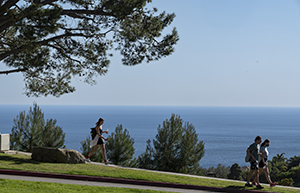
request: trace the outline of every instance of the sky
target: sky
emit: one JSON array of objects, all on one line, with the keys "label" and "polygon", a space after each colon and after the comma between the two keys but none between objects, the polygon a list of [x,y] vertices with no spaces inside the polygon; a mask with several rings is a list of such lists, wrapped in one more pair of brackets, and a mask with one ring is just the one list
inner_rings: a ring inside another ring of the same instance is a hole
[{"label": "sky", "polygon": [[[180,39],[172,55],[155,62],[145,63],[132,67],[121,65],[121,57],[117,52],[112,59],[107,74],[96,78],[97,84],[93,86],[84,83],[78,78],[73,78],[72,83],[76,88],[75,92],[58,98],[49,96],[45,97],[28,97],[24,94],[24,83],[22,74],[0,75],[0,104],[26,104],[30,105],[36,102],[40,105],[130,105],[153,106],[235,106],[288,107],[300,107],[300,0],[253,0],[249,1],[243,0],[155,0],[147,6],[158,8],[159,12],[175,13],[176,17],[171,26],[164,31],[169,34],[173,27],[177,28]],[[1,62],[0,70],[4,68]]]}]

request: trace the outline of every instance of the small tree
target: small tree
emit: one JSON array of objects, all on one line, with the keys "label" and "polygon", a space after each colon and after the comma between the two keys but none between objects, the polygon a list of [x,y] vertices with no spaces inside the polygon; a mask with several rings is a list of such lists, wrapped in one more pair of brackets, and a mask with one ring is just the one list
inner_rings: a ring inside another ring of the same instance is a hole
[{"label": "small tree", "polygon": [[169,120],[164,120],[162,127],[160,124],[158,128],[158,133],[156,136],[156,140],[153,140],[153,149],[151,146],[150,141],[148,141],[146,152],[139,157],[140,167],[144,166],[158,170],[177,172],[186,173],[196,173],[199,169],[199,162],[204,155],[204,145],[203,141],[198,141],[198,135],[195,130],[195,127],[187,122],[183,124],[183,120],[177,115],[173,114]]},{"label": "small tree", "polygon": [[130,137],[128,130],[125,127],[124,131],[122,125],[118,125],[115,129],[115,133],[114,131],[108,138],[108,140],[106,144],[107,156],[109,160],[113,163],[117,165],[124,165],[128,164],[130,160],[132,160],[135,150],[133,146],[134,142],[134,139]]},{"label": "small tree", "polygon": [[232,165],[230,169],[230,172],[227,176],[229,179],[240,180],[242,179],[241,174],[242,176],[242,171],[240,166],[236,163]]},{"label": "small tree", "polygon": [[146,169],[155,169],[154,166],[153,154],[153,150],[151,146],[151,141],[149,138],[147,141],[147,144],[145,152],[138,157],[138,167]]},{"label": "small tree", "polygon": [[46,125],[45,125],[41,136],[42,142],[42,146],[47,147],[65,147],[64,143],[65,133],[63,133],[62,127],[56,126],[56,120],[50,119],[51,120],[47,120]]},{"label": "small tree", "polygon": [[16,150],[31,152],[34,146],[43,147],[51,147],[60,148],[65,147],[64,145],[65,139],[64,141],[65,135],[61,127],[55,125],[57,120],[53,119],[47,120],[45,125],[44,114],[35,102],[32,109],[32,106],[27,114],[24,112],[26,111],[20,112],[14,120],[14,125],[12,129],[11,140],[11,149]]}]

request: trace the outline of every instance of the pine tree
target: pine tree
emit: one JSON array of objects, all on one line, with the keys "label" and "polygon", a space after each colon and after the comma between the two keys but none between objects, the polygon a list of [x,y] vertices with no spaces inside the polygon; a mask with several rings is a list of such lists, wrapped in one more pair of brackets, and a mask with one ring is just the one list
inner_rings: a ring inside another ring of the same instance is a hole
[{"label": "pine tree", "polygon": [[196,132],[195,127],[187,122],[183,124],[183,121],[179,115],[172,114],[171,118],[169,120],[165,120],[162,125],[163,126],[159,125],[158,130],[157,128],[158,133],[153,141],[153,147],[151,146],[150,142],[152,141],[148,140],[148,144],[145,153],[139,156],[139,167],[142,167],[165,171],[179,172],[184,173],[196,173],[199,168],[199,163],[201,159],[204,155],[204,145],[203,141],[198,141],[198,135]]},{"label": "pine tree", "polygon": [[54,119],[47,120],[46,125],[45,123],[44,114],[35,102],[32,108],[31,106],[28,114],[24,111],[20,112],[14,119],[14,125],[12,129],[11,140],[11,149],[20,151],[31,152],[33,147],[37,146],[38,147],[52,147],[59,148],[64,147],[64,141],[65,135],[61,127],[56,126],[56,120]]},{"label": "pine tree", "polygon": [[46,124],[44,127],[42,134],[42,146],[45,147],[60,147],[64,148],[65,147],[64,143],[65,133],[63,133],[62,127],[56,126],[56,120],[50,119],[51,120],[47,120]]},{"label": "pine tree", "polygon": [[116,126],[115,131],[108,138],[106,145],[107,156],[110,161],[114,164],[119,165],[130,165],[134,163],[129,164],[130,160],[132,160],[135,150],[133,146],[134,144],[134,139],[130,137],[129,132],[126,128],[124,130],[122,125],[123,124]]},{"label": "pine tree", "polygon": [[153,148],[151,146],[151,141],[149,138],[147,141],[146,151],[138,157],[137,163],[138,161],[138,166],[139,168],[150,169],[154,169],[154,161],[152,151],[153,153]]}]

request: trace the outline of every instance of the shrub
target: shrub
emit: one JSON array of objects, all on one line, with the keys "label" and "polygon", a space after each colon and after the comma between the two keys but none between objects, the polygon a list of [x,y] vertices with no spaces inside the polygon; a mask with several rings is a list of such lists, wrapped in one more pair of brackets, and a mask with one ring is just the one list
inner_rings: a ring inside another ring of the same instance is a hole
[{"label": "shrub", "polygon": [[240,166],[236,163],[234,164],[230,167],[230,173],[226,176],[230,179],[239,180],[242,180],[242,176],[240,175],[242,175],[242,171]]}]

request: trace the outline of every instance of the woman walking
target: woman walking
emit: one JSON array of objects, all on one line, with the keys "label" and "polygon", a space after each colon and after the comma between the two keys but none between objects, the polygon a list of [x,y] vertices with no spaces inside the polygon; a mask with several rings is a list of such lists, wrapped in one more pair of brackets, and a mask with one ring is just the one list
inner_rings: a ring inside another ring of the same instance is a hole
[{"label": "woman walking", "polygon": [[270,187],[272,187],[276,185],[278,184],[272,182],[270,177],[268,168],[267,163],[268,158],[269,154],[268,150],[267,149],[267,148],[270,144],[270,140],[268,139],[266,139],[261,145],[260,153],[261,159],[259,163],[259,176],[264,170],[265,175],[267,180],[270,185]]},{"label": "woman walking", "polygon": [[102,133],[104,133],[108,134],[108,130],[104,131],[103,132],[102,126],[104,122],[104,120],[105,119],[101,118],[94,124],[96,124],[95,128],[92,128],[92,136],[93,138],[90,144],[90,147],[93,147],[93,149],[88,155],[86,158],[86,161],[90,163],[91,163],[90,156],[97,151],[99,145],[102,151],[102,153],[103,159],[105,164],[108,164],[108,162],[106,158],[106,154],[104,140],[107,141],[107,138],[104,138],[102,135]]}]

